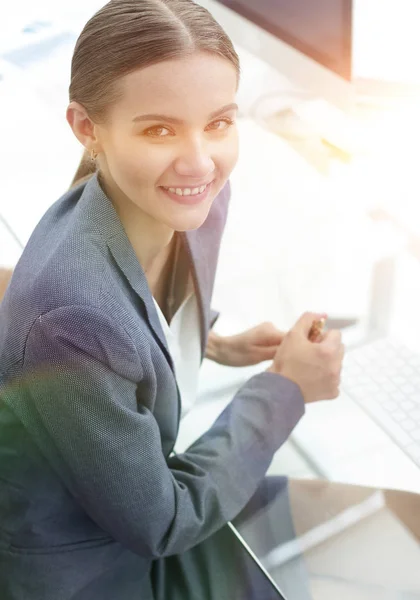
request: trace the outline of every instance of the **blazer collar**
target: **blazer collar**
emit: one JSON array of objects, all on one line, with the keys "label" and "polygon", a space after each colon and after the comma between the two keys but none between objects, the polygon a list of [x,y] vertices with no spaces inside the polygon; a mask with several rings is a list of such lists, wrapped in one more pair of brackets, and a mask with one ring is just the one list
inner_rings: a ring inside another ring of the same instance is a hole
[{"label": "blazer collar", "polygon": [[[144,304],[149,324],[154,334],[164,351],[172,367],[173,363],[147,281],[146,277],[117,213],[111,201],[106,195],[99,183],[96,173],[86,184],[80,203],[80,207],[86,219],[106,241],[107,245],[119,267],[136,293]],[[209,312],[207,308],[210,304],[211,283],[209,275],[205,253],[205,246],[200,238],[200,229],[192,231],[182,232],[181,238],[189,258],[199,308],[201,336],[201,361],[204,357],[209,326]]]}]

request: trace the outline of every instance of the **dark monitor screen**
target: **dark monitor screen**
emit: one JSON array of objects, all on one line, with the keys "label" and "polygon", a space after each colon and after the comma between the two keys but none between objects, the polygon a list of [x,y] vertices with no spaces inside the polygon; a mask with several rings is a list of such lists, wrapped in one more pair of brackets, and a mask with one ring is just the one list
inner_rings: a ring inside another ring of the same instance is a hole
[{"label": "dark monitor screen", "polygon": [[347,80],[351,80],[352,30],[352,0],[216,0],[241,15]]}]

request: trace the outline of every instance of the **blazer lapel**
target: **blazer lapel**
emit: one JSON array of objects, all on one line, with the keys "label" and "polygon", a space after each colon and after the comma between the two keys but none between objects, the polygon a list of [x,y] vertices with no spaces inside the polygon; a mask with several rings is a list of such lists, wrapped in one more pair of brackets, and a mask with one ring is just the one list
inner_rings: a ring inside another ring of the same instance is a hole
[{"label": "blazer lapel", "polygon": [[[133,289],[144,304],[149,325],[174,371],[174,366],[152,297],[145,274],[140,264],[114,207],[112,203],[103,191],[95,175],[89,180],[83,193],[84,199],[83,203],[87,218],[105,239],[109,249],[119,267],[124,274]],[[201,336],[201,360],[204,356],[209,322],[208,310],[206,310],[209,300],[208,296],[210,287],[207,264],[204,249],[200,239],[199,230],[182,233],[181,237],[189,259],[199,308]]]},{"label": "blazer lapel", "polygon": [[203,360],[205,352],[209,327],[209,312],[207,309],[209,302],[210,284],[208,266],[203,246],[200,239],[200,229],[191,231],[183,232],[181,236],[189,261],[192,273],[195,291],[199,308],[201,341],[201,360]]},{"label": "blazer lapel", "polygon": [[125,233],[108,239],[107,244],[117,264],[144,305],[148,322],[154,334],[165,353],[173,369],[173,362],[168,349],[166,338],[162,329],[160,322],[144,272]]}]

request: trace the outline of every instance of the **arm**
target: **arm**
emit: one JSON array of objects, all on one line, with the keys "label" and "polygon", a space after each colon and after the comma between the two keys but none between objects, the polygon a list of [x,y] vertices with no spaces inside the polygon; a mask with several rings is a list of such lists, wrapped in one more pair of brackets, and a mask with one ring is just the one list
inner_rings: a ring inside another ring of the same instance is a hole
[{"label": "arm", "polygon": [[205,354],[205,358],[221,364],[223,360],[223,338],[217,334],[211,329],[209,332]]},{"label": "arm", "polygon": [[267,322],[263,322],[256,326],[241,333],[231,336],[219,336],[212,329],[209,333],[206,349],[205,357],[222,365],[240,367],[258,364],[265,361],[273,360],[279,346],[285,337],[285,333],[277,329],[273,323]]},{"label": "arm", "polygon": [[221,356],[221,350],[219,342],[223,339],[214,332],[212,328],[213,328],[220,315],[220,313],[214,309],[210,309],[210,328],[208,336],[206,350],[205,354],[205,358],[216,362],[220,362]]},{"label": "arm", "polygon": [[145,398],[137,397],[142,370],[142,362],[130,337],[116,321],[94,307],[62,307],[38,318],[27,339],[23,376],[6,399],[76,500],[99,526],[117,541],[138,554],[152,559],[185,551],[203,540],[236,516],[253,494],[271,462],[273,454],[287,438],[304,411],[303,398],[297,385],[274,373],[262,373],[252,378],[239,391],[211,428],[184,453],[165,459],[161,447],[161,433]]}]

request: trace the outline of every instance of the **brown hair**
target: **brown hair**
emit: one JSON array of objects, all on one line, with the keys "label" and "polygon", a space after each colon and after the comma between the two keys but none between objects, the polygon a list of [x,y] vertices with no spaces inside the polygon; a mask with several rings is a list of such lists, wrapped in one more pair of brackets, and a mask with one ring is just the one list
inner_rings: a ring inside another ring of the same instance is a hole
[{"label": "brown hair", "polygon": [[[136,70],[167,60],[183,57],[196,51],[202,51],[218,55],[228,60],[234,65],[239,77],[240,71],[239,59],[230,39],[222,28],[207,10],[192,0],[111,0],[88,21],[77,40],[71,64],[71,81],[69,91],[70,101],[76,101],[83,105],[91,119],[98,123],[106,119],[107,110],[119,97],[120,91],[117,84],[120,78]],[[73,181],[72,186],[96,171],[95,164],[85,152]]]}]

